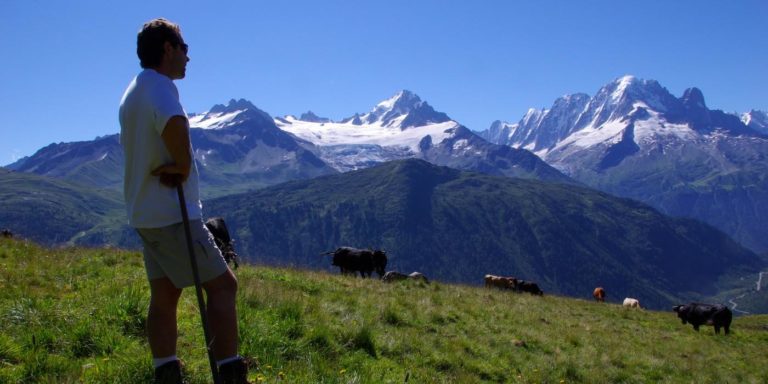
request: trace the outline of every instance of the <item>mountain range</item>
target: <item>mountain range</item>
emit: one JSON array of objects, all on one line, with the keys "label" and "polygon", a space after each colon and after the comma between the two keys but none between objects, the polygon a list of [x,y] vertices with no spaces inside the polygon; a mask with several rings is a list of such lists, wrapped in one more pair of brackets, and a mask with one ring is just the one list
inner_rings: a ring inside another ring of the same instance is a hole
[{"label": "mountain range", "polygon": [[[302,115],[307,121],[291,117],[273,118],[246,100],[231,100],[227,105],[217,104],[204,113],[190,115],[190,133],[203,187],[203,196],[207,198],[255,189],[291,180],[304,179],[366,167],[391,160],[414,157],[457,168],[515,177],[527,177],[566,182],[571,180],[528,151],[490,143],[420,100],[418,96],[405,90],[374,107],[368,114],[357,114],[337,124],[308,113]],[[8,166],[12,170],[63,179],[81,184],[121,190],[124,158],[118,135],[109,135],[90,141],[52,144]]]},{"label": "mountain range", "polygon": [[[498,175],[583,184],[616,195],[640,200],[670,215],[695,218],[715,226],[756,252],[768,252],[768,237],[761,235],[768,222],[768,117],[764,111],[752,110],[739,116],[707,108],[702,91],[692,87],[676,98],[656,81],[624,76],[600,88],[594,97],[581,93],[559,97],[549,109],[531,109],[516,123],[496,121],[485,131],[473,132],[408,91],[401,91],[364,113],[356,113],[338,123],[309,111],[297,118],[293,116],[272,117],[245,100],[232,100],[226,105],[220,104],[203,113],[190,115],[192,140],[203,183],[204,199],[261,188],[280,183],[359,169],[395,159],[418,158],[440,165]],[[90,141],[52,144],[8,166],[9,169],[67,180],[83,185],[121,190],[123,157],[118,135],[109,135]]]},{"label": "mountain range", "polygon": [[761,252],[768,250],[768,239],[764,234],[768,221],[768,145],[765,113],[754,110],[739,116],[707,108],[702,91],[696,88],[687,89],[680,98],[674,96],[657,82],[626,76],[604,86],[593,96],[582,94],[567,95],[556,100],[550,109],[531,109],[516,123],[497,121],[479,135],[492,142],[530,150],[551,165],[581,183],[612,194],[643,201],[670,215],[695,218],[718,227],[749,248]]}]

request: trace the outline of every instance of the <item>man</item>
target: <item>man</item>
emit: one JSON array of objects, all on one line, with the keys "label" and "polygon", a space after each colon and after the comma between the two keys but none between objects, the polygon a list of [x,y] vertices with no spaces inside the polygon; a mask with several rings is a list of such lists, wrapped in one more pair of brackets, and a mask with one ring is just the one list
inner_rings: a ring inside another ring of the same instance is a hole
[{"label": "man", "polygon": [[181,364],[176,356],[177,326],[177,305],[183,288],[193,286],[194,282],[176,188],[179,183],[183,186],[201,283],[207,297],[207,311],[213,343],[212,348],[223,383],[247,383],[247,364],[237,353],[238,334],[235,302],[237,280],[225,262],[212,237],[202,222],[202,207],[199,197],[197,168],[193,160],[188,121],[173,80],[183,79],[189,59],[187,45],[182,38],[179,26],[167,20],[160,18],[146,22],[138,34],[137,53],[143,70],[132,80],[122,98],[119,114],[121,129],[120,139],[125,153],[125,172],[124,191],[129,222],[142,239],[145,265],[151,293],[147,322],[147,332],[155,370],[155,383],[182,383]]}]

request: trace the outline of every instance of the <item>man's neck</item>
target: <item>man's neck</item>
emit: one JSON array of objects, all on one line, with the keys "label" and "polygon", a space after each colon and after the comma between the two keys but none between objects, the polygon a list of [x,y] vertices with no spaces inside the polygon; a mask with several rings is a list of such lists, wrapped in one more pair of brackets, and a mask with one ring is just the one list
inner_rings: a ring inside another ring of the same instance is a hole
[{"label": "man's neck", "polygon": [[163,75],[167,77],[171,80],[173,81],[174,79],[171,75],[169,70],[168,69],[163,67],[164,66],[157,66],[159,67],[149,68],[150,69],[151,69],[158,73]]}]

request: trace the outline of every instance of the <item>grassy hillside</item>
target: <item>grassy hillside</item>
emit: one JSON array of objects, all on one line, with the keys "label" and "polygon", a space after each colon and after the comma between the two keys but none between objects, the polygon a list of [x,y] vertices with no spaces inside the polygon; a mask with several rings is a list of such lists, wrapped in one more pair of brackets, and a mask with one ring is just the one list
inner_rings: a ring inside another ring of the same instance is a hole
[{"label": "grassy hillside", "polygon": [[8,228],[19,236],[48,244],[76,243],[87,240],[92,236],[111,239],[113,244],[137,244],[126,224],[124,206],[121,195],[117,192],[106,189],[95,189],[65,181],[27,173],[8,171],[0,168],[0,228]]},{"label": "grassy hillside", "polygon": [[[625,309],[618,306],[552,296],[538,297],[437,282],[426,284],[407,282],[391,284],[318,272],[245,266],[236,271],[241,285],[238,298],[242,352],[259,360],[260,368],[249,373],[254,382],[279,383],[617,383],[671,382],[762,383],[768,381],[765,347],[768,340],[768,316],[736,317],[730,336],[717,335],[705,326],[699,334],[679,323],[673,313]],[[147,383],[151,375],[150,358],[144,338],[145,311],[148,295],[140,254],[117,250],[72,248],[49,249],[16,240],[0,239],[0,383]],[[180,357],[186,361],[193,383],[208,383],[207,363],[193,290],[185,291],[180,308]]]}]

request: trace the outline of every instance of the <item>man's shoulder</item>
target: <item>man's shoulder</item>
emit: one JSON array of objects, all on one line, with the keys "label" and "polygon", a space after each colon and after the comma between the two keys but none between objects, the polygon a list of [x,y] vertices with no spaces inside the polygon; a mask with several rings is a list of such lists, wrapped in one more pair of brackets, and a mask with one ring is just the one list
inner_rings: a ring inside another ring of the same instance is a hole
[{"label": "man's shoulder", "polygon": [[143,84],[148,85],[169,86],[173,87],[174,85],[172,81],[168,77],[161,74],[152,69],[145,69],[136,76],[136,81]]},{"label": "man's shoulder", "polygon": [[141,94],[147,97],[155,103],[166,103],[170,100],[178,101],[178,91],[175,85],[171,79],[151,69],[146,69],[137,76],[136,82]]}]

